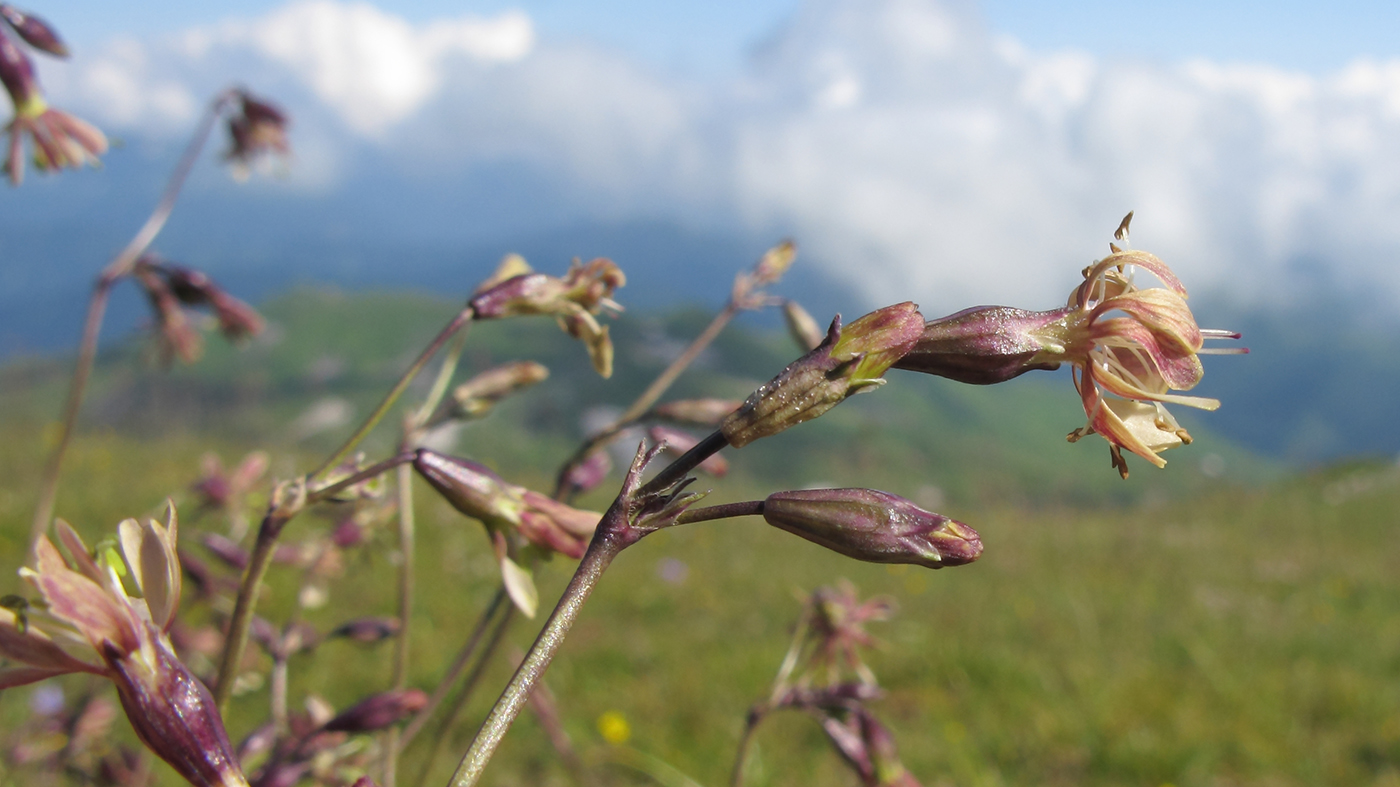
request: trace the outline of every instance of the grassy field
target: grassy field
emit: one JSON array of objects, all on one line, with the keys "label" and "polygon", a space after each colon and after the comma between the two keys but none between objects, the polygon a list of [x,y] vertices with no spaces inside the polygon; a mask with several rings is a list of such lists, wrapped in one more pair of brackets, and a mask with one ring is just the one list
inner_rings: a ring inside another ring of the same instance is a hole
[{"label": "grassy field", "polygon": [[[763,496],[784,480],[876,485],[913,498],[936,486],[946,513],[979,529],[987,551],[977,564],[938,572],[857,564],[751,520],[701,524],[654,535],[621,555],[597,591],[547,680],[571,738],[602,783],[653,784],[670,768],[710,787],[724,785],[747,707],[766,695],[799,610],[797,595],[847,577],[865,594],[892,594],[901,609],[893,621],[871,627],[885,643],[868,658],[888,695],[874,707],[896,734],[905,764],[925,785],[1400,785],[1400,468],[1385,462],[1359,462],[1302,475],[1284,475],[1219,448],[1242,473],[1212,480],[1195,469],[1208,441],[1168,455],[1172,465],[1154,474],[1139,463],[1126,485],[1114,477],[1098,447],[1064,444],[1063,433],[1077,424],[1072,393],[1049,429],[1038,428],[1065,397],[1030,406],[1022,393],[938,394],[964,409],[929,411],[923,423],[909,423],[913,393],[931,397],[921,380],[877,406],[856,399],[841,412],[735,454],[735,475],[715,487],[715,502]],[[277,439],[277,424],[293,420],[311,398],[332,394],[360,402],[404,355],[391,341],[330,383],[306,381],[311,342],[240,362],[215,354],[207,366],[160,381],[120,358],[106,369],[64,480],[59,512],[92,538],[109,531],[121,517],[153,511],[169,493],[186,502],[203,451],[213,448],[229,463],[249,448],[271,444],[274,468],[285,476],[315,460],[321,438]],[[413,622],[413,685],[430,688],[495,588],[496,572],[483,531],[419,485],[418,599]],[[34,490],[58,382],[40,366],[8,371],[0,438],[0,560],[20,566]],[[586,401],[599,394],[594,382],[562,375],[563,393],[540,394],[466,435],[461,448],[537,485],[570,446],[559,398]],[[776,717],[759,732],[749,771],[750,785],[854,785],[810,719]],[[390,650],[332,642],[292,662],[293,705],[312,692],[341,706],[388,684]],[[393,612],[394,544],[386,532],[348,560],[327,605],[309,619],[322,631],[350,616]],[[527,715],[511,732],[486,781],[498,785],[572,783],[535,720]],[[749,353],[753,368],[683,384],[740,389],[787,351],[740,335],[723,352]],[[459,755],[509,672],[503,663],[491,670],[448,747]],[[235,739],[264,717],[265,689],[238,697],[230,723]],[[557,559],[540,572],[541,597],[549,604],[569,577],[567,561]],[[295,576],[283,569],[262,611],[279,621]],[[23,717],[29,688],[0,696],[0,716],[7,728]],[[597,721],[619,713],[631,730],[622,747],[603,742]],[[1025,438],[975,442],[977,418]],[[287,536],[294,542],[329,527],[328,518],[299,519]],[[223,527],[210,517],[182,525],[184,549],[194,549],[197,531]],[[521,333],[527,352],[556,353],[545,333]],[[535,626],[526,620],[509,633],[514,647],[527,648]],[[456,757],[438,760],[430,784],[444,783]],[[426,747],[411,748],[405,773],[416,776]],[[502,339],[473,335],[487,361]],[[432,330],[435,314],[403,330]],[[584,502],[601,509],[609,496],[600,491]],[[264,363],[260,378],[236,364]],[[23,589],[12,573],[0,593]]]}]

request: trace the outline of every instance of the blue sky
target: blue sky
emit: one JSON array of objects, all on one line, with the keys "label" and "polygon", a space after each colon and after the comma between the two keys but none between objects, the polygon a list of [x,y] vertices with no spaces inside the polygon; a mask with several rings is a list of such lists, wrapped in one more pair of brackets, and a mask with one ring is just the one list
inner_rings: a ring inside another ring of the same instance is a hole
[{"label": "blue sky", "polygon": [[[1261,62],[1314,72],[1339,68],[1358,56],[1387,58],[1400,54],[1400,2],[1320,2],[1316,0],[1125,2],[1105,0],[1054,3],[1043,0],[984,0],[977,4],[992,29],[1012,35],[1032,49],[1076,48],[1103,55],[1177,59],[1203,57],[1215,60]],[[656,2],[649,0],[546,0],[467,2],[444,0],[386,0],[375,5],[415,22],[465,13],[491,14],[514,7],[530,13],[543,35],[580,37],[625,49],[657,63],[704,72],[732,69],[748,48],[770,34],[799,7],[797,0],[710,0],[706,2]],[[274,0],[146,0],[136,3],[101,0],[56,0],[31,9],[60,25],[74,45],[96,42],[118,33],[142,36],[174,31],[226,17],[258,15],[281,5]]]},{"label": "blue sky", "polygon": [[256,179],[251,188],[200,186],[236,205],[273,212],[310,239],[359,233],[385,241],[506,244],[508,237],[643,220],[725,237],[797,238],[832,278],[873,302],[912,297],[936,310],[980,302],[1053,304],[1130,208],[1137,211],[1133,240],[1166,258],[1191,286],[1249,302],[1305,297],[1315,286],[1360,287],[1400,313],[1400,43],[1400,3],[1033,3],[1022,0],[717,0],[707,3],[499,1],[473,3],[325,0],[126,4],[68,0],[38,9],[70,37],[76,57],[41,70],[55,104],[82,114],[129,143],[109,156],[111,177],[142,155],[162,172],[207,97],[235,79],[282,102],[293,116],[296,154],[287,179]]}]

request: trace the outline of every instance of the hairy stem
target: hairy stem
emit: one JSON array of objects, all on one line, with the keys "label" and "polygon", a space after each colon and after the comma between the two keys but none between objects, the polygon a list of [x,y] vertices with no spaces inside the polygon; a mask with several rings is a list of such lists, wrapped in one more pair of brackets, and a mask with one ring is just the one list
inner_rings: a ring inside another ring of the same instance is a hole
[{"label": "hairy stem", "polygon": [[40,495],[31,526],[31,542],[48,529],[54,511],[59,477],[64,459],[71,442],[87,383],[94,364],[101,327],[111,290],[115,283],[130,273],[133,266],[163,228],[194,165],[217,119],[234,94],[233,90],[226,90],[215,98],[188,144],[171,177],[161,198],[144,224],[123,250],[106,265],[94,286],[86,316],[77,359],[64,409],[60,437],[46,464],[40,486]]},{"label": "hairy stem", "polygon": [[474,311],[468,306],[456,315],[448,324],[430,343],[405,372],[377,407],[357,430],[308,477],[316,478],[345,458],[375,427],[407,388],[411,382],[427,363],[448,340],[471,321]]}]

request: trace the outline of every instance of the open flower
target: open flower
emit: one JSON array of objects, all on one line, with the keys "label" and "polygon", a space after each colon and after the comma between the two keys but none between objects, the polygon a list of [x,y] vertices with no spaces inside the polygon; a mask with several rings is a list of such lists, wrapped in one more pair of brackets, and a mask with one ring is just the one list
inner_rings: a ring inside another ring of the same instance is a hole
[{"label": "open flower", "polygon": [[[24,665],[0,670],[0,688],[21,685],[59,674],[82,672],[105,676],[115,684],[122,707],[141,741],[195,786],[246,787],[215,704],[204,684],[178,659],[167,635],[178,607],[182,574],[176,550],[177,526],[173,506],[166,524],[128,519],[119,525],[120,554],[115,546],[92,555],[72,528],[59,520],[56,532],[72,558],[67,561],[45,535],[34,546],[34,567],[22,569],[21,574],[43,596],[43,612],[0,608],[0,655]],[[40,628],[40,624],[66,643],[81,643],[81,652],[70,651]],[[121,577],[129,576],[140,597],[131,597]]]},{"label": "open flower", "polygon": [[613,353],[608,327],[599,324],[594,316],[600,313],[618,314],[623,309],[611,296],[617,288],[625,285],[626,277],[620,268],[610,260],[597,258],[584,265],[575,260],[563,278],[533,272],[528,264],[519,256],[509,255],[495,274],[480,287],[470,302],[476,319],[493,319],[524,315],[553,315],[562,329],[584,343],[596,371],[603,377],[611,377]]},{"label": "open flower", "polygon": [[[1219,400],[1172,393],[1193,389],[1204,374],[1199,355],[1248,350],[1204,350],[1205,339],[1239,339],[1239,333],[1199,328],[1186,302],[1188,292],[1168,266],[1153,254],[1111,246],[1111,254],[1087,267],[1066,308],[1035,312],[996,306],[971,309],[926,324],[923,336],[895,366],[976,384],[999,383],[1034,369],[1053,369],[1066,362],[1072,364],[1074,381],[1088,419],[1086,425],[1068,434],[1071,443],[1096,432],[1108,441],[1114,466],[1125,479],[1129,473],[1121,451],[1128,450],[1160,467],[1166,465],[1159,453],[1192,440],[1167,410],[1166,403],[1213,410],[1219,407]],[[1136,268],[1154,275],[1165,286],[1140,288],[1133,277]],[[1126,242],[1130,213],[1115,237]]]},{"label": "open flower", "polygon": [[[32,139],[32,157],[35,167],[41,171],[78,168],[86,164],[99,165],[99,156],[107,151],[107,141],[102,132],[90,124],[59,110],[49,107],[36,78],[31,60],[8,35],[0,31],[0,79],[12,100],[14,117],[6,127],[9,139],[4,168],[12,183],[17,186],[22,182],[24,170],[23,137],[27,135]],[[45,42],[37,29],[31,30],[22,25],[16,29],[30,43]],[[22,21],[37,22],[34,18],[21,16]],[[7,13],[6,17],[13,26],[15,19]],[[53,44],[61,47],[54,37]]]}]

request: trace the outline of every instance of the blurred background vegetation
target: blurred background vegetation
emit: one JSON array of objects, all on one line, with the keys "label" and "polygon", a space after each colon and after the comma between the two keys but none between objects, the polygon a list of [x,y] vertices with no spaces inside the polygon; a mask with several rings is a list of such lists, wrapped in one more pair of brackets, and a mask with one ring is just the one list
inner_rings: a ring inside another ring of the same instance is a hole
[{"label": "blurred background vegetation", "polygon": [[[734,466],[726,479],[701,479],[717,503],[806,486],[869,486],[900,494],[978,528],[987,550],[979,562],[947,572],[859,564],[747,519],[709,523],[658,533],[624,554],[609,571],[546,680],[574,744],[611,784],[676,784],[671,768],[705,785],[725,785],[746,710],[766,695],[807,591],[848,577],[865,595],[889,594],[901,608],[893,621],[871,627],[884,643],[868,659],[888,694],[874,708],[896,733],[905,764],[926,785],[1400,785],[1400,466],[1386,459],[1357,459],[1300,471],[1213,434],[1211,422],[1252,406],[1246,396],[1228,400],[1220,413],[1186,421],[1198,442],[1169,454],[1165,471],[1131,458],[1132,478],[1120,481],[1097,437],[1067,445],[1063,436],[1083,422],[1068,376],[1044,373],[985,390],[894,372],[888,385],[810,423],[728,455]],[[141,341],[120,342],[104,354],[61,488],[57,513],[94,540],[124,517],[155,512],[169,494],[182,504],[182,549],[199,551],[198,532],[225,530],[218,516],[196,516],[191,489],[207,450],[231,465],[253,448],[271,452],[273,476],[290,478],[335,445],[459,305],[430,296],[301,289],[266,304],[270,331],[241,351],[211,343],[207,357],[192,367],[154,368]],[[581,349],[546,319],[476,325],[467,337],[464,372],[515,359],[535,359],[552,368],[552,379],[439,443],[544,491],[593,418],[626,404],[710,318],[701,310],[627,314],[614,323],[618,364],[611,381],[594,376]],[[499,577],[483,531],[421,487],[413,685],[429,689],[484,607]],[[36,484],[70,368],[68,358],[12,360],[0,376],[0,559],[21,565]],[[799,353],[788,338],[763,322],[730,328],[666,397],[742,397]],[[748,772],[752,785],[854,784],[811,721],[795,713],[761,727]],[[313,692],[339,707],[389,683],[390,648],[333,641],[292,661],[293,706]],[[357,614],[392,614],[396,540],[384,531],[354,554],[310,621],[322,632]],[[534,717],[525,716],[486,776],[490,784],[571,784]],[[459,755],[510,673],[495,664],[450,740]],[[265,716],[266,688],[236,698],[230,725],[235,741]],[[278,621],[299,575],[276,567],[263,613]],[[571,572],[558,557],[539,572],[542,607],[549,608]],[[29,688],[0,696],[0,729],[25,716]],[[308,515],[288,530],[291,542],[329,528],[334,521]],[[396,435],[386,426],[365,447],[372,459],[389,451]],[[601,511],[616,491],[617,476],[581,502]],[[508,639],[523,651],[538,621],[517,621]],[[606,714],[627,724],[605,741],[597,722]],[[428,783],[442,783],[456,761],[444,755]],[[411,749],[403,772],[415,776],[426,747]],[[1206,359],[1209,373],[1250,359]],[[11,574],[0,593],[24,590]]]}]

